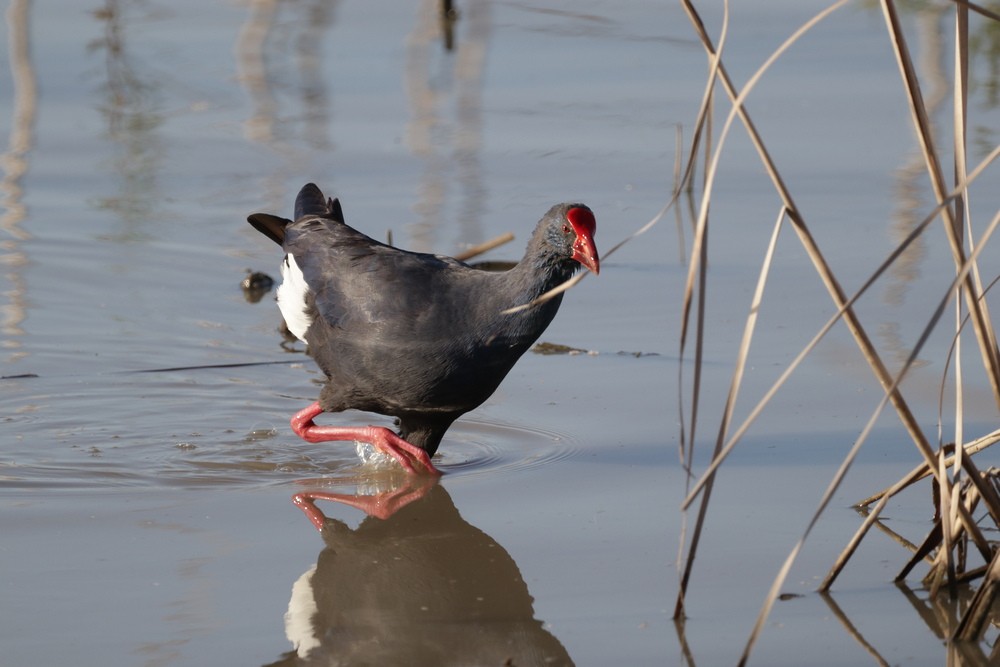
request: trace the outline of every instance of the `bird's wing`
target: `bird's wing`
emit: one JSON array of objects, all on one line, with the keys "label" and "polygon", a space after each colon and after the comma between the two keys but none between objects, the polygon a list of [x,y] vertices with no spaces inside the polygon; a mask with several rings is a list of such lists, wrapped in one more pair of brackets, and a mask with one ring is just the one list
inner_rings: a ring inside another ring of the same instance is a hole
[{"label": "bird's wing", "polygon": [[311,292],[318,315],[332,327],[365,335],[377,335],[399,342],[444,336],[449,326],[457,332],[463,329],[476,300],[476,295],[483,286],[485,274],[451,258],[397,249],[378,242],[343,223],[326,217],[308,216],[286,227],[285,250],[293,256]]}]

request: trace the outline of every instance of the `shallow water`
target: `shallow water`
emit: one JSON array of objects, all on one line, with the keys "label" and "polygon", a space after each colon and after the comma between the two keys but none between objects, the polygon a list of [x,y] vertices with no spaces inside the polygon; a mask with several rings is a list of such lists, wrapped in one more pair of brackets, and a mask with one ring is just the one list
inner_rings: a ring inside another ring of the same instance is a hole
[{"label": "shallow water", "polygon": [[[361,465],[350,443],[304,444],[291,433],[287,418],[318,395],[318,373],[300,344],[285,344],[271,295],[249,304],[239,286],[248,268],[277,276],[278,250],[243,221],[253,211],[289,214],[297,188],[309,180],[341,199],[349,222],[380,239],[390,230],[398,246],[450,253],[511,230],[518,238],[485,258],[516,260],[537,218],[555,201],[582,199],[598,214],[598,247],[605,250],[653,217],[669,196],[678,124],[688,136],[705,80],[704,56],[682,11],[672,3],[460,2],[454,52],[445,52],[432,3],[303,2],[40,4],[14,0],[9,11],[0,115],[7,133],[0,225],[0,503],[5,535],[0,551],[0,665],[296,664],[295,646],[317,664],[619,664],[735,664],[771,581],[815,509],[821,493],[881,396],[845,331],[834,330],[723,466],[692,580],[685,624],[673,624],[678,554],[685,480],[678,462],[678,316],[690,231],[669,218],[610,257],[568,296],[543,340],[594,352],[574,355],[526,354],[493,397],[450,429],[438,458],[443,480],[429,485]],[[836,13],[777,65],[747,103],[813,231],[848,290],[859,286],[930,199],[880,15],[857,6]],[[870,536],[827,599],[812,592],[861,519],[847,505],[894,481],[918,462],[895,418],[886,414],[792,570],[750,663],[771,665],[943,664],[949,652],[939,634],[952,610],[929,603],[915,576],[909,592],[890,583],[909,554],[884,534]],[[711,279],[699,462],[711,446],[750,296],[778,202],[747,141],[734,129],[712,206]],[[791,233],[783,236],[737,414],[742,417],[833,310]],[[954,270],[938,230],[857,305],[880,349],[896,365],[913,344]],[[725,62],[740,82],[821,3],[735,3]],[[933,440],[947,334],[935,335],[904,390]],[[913,48],[930,74],[951,34],[943,13],[906,14]],[[976,60],[970,126],[977,148],[998,142],[986,64]],[[889,507],[887,525],[918,542],[930,525],[926,488]],[[995,427],[989,389],[970,361],[966,431],[978,435]],[[300,492],[340,494],[387,516],[380,520],[342,502],[318,501],[327,521],[322,537],[289,499]],[[970,210],[979,230],[1000,206],[1000,190],[980,186]],[[980,646],[961,647],[969,664],[985,664],[995,632]],[[350,412],[324,420],[389,422]],[[717,33],[717,9],[705,16]]]}]

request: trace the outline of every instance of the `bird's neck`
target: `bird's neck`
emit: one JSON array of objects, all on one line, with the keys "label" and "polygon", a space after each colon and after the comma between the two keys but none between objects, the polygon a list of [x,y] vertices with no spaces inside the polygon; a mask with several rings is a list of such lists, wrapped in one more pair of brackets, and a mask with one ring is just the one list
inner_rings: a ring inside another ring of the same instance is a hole
[{"label": "bird's neck", "polygon": [[[499,277],[501,282],[495,292],[496,304],[501,311],[528,305],[547,292],[571,277],[574,271],[575,262],[561,262],[537,253],[531,254],[531,248],[522,261]],[[553,319],[561,303],[563,295],[559,294],[545,301],[512,313],[508,313],[497,321],[506,340],[523,340],[529,346]]]},{"label": "bird's neck", "polygon": [[511,305],[519,305],[530,302],[569,279],[580,265],[575,261],[556,256],[547,251],[533,238],[522,260],[506,274],[509,284],[508,294],[516,301]]}]

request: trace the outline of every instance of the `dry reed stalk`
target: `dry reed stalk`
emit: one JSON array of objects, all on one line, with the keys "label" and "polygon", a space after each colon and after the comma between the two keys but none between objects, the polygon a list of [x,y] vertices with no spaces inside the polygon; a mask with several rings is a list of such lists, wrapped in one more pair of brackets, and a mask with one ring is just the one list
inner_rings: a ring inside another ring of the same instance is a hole
[{"label": "dry reed stalk", "polygon": [[[938,201],[943,201],[947,188],[934,142],[930,123],[917,78],[893,0],[882,0],[881,4],[890,38],[907,94],[912,118],[922,150],[934,193]],[[974,272],[967,274],[963,292],[967,308],[973,319],[973,326],[997,405],[1000,406],[1000,357],[994,332],[985,303],[978,298],[981,291],[976,284]],[[944,208],[941,213],[956,267],[962,266],[966,260],[962,239],[961,220],[952,208]],[[956,157],[964,156],[964,120],[955,131],[961,131],[962,147],[956,147]],[[964,117],[964,103],[956,98],[956,115],[960,114]],[[956,48],[960,52],[963,43],[967,44],[967,24],[965,40],[959,39]],[[965,96],[964,85],[956,81],[956,85],[962,85],[961,98]]]},{"label": "dry reed stalk", "polygon": [[[709,58],[709,73],[694,125],[691,147],[681,182],[675,191],[675,197],[679,196],[679,192],[682,187],[690,196],[692,219],[696,220],[693,201],[693,184],[699,146],[704,146],[704,160],[707,165],[712,156],[712,112],[714,104],[714,91],[720,57],[716,55]],[[699,292],[699,303],[696,336],[696,346],[692,392],[691,433],[686,433],[684,429],[684,413],[682,399],[679,408],[681,428],[680,448],[682,465],[687,472],[688,482],[691,475],[690,462],[693,458],[694,437],[697,426],[697,412],[699,404],[705,297],[704,292]],[[682,299],[679,356],[683,359],[686,348],[694,284],[688,279]],[[704,237],[699,237],[696,230],[692,246],[700,255],[698,263],[701,267],[698,284],[705,285],[705,263],[707,259],[707,249],[703,243]],[[729,6],[727,0],[723,6],[721,38],[723,44],[728,28]],[[679,369],[678,385],[682,385],[683,364]]]},{"label": "dry reed stalk", "polygon": [[471,247],[464,251],[455,255],[454,258],[460,261],[466,261],[470,259],[509,242],[515,239],[513,232],[507,232],[484,242]]},{"label": "dry reed stalk", "polygon": [[[676,201],[680,198],[682,190],[687,193],[691,192],[690,180],[686,185],[684,181],[683,132],[682,124],[677,124],[675,128],[675,161],[673,171],[673,185],[672,199]],[[680,206],[674,206],[677,235],[677,242],[678,261],[683,266],[686,262],[683,217]]]},{"label": "dry reed stalk", "polygon": [[[734,432],[729,441],[703,474],[684,502],[683,507],[688,507],[700,490],[711,478],[714,472],[777,391],[797,368],[804,359],[839,319],[843,311],[857,300],[931,223],[937,217],[940,208],[948,204],[957,191],[963,191],[982,174],[989,165],[1000,156],[1000,145],[978,164],[963,183],[921,221],[852,297],[839,312],[835,314],[791,363],[750,413],[742,425]],[[877,500],[879,502],[841,555],[820,587],[821,592],[829,588],[870,527],[878,517],[888,498],[914,482],[918,477],[932,474],[926,461],[914,473],[881,494],[868,500],[866,506]],[[973,442],[968,447],[969,454],[986,447],[1000,439],[1000,431]],[[867,431],[858,441],[844,463],[843,473],[850,464],[867,435]],[[940,308],[942,312],[947,300],[947,295],[942,301]],[[875,415],[881,412],[881,405]],[[924,335],[931,333],[929,328]],[[678,608],[683,608],[680,602]]]},{"label": "dry reed stalk", "polygon": [[[888,394],[914,438],[929,461],[933,460],[933,453],[920,430],[892,380],[853,313],[846,298],[795,208],[790,196],[742,105],[743,100],[771,62],[812,25],[843,3],[835,3],[796,33],[774,53],[748,82],[741,92],[737,95],[694,7],[686,0],[684,6],[713,62],[712,77],[718,74],[733,102],[733,108],[723,129],[721,144],[735,114],[740,115],[778,190],[789,208],[789,216],[821,275],[841,309],[841,314],[846,318],[855,337],[883,385],[887,387]],[[706,172],[706,188],[698,223],[696,227],[695,248],[703,243],[711,185],[719,153],[718,148]],[[689,552],[675,613],[679,614],[683,608],[683,597],[704,513],[702,508]],[[711,467],[685,502],[685,507],[690,503],[694,494],[703,487],[708,490],[720,458],[715,456]],[[692,265],[689,269],[689,277],[685,303],[690,305],[690,295],[694,282]],[[735,443],[739,434],[730,441]]]},{"label": "dry reed stalk", "polygon": [[[732,417],[740,387],[759,311],[782,224],[786,212],[783,207],[777,217],[759,274],[757,284],[753,295],[738,354],[717,437],[715,455],[719,454],[724,444],[728,427]],[[713,481],[709,479],[706,483],[692,540],[681,579],[680,592],[685,591],[689,580],[708,505]],[[683,593],[678,598],[675,608],[675,619],[683,615]],[[707,266],[707,262],[702,261],[702,266]]]},{"label": "dry reed stalk", "polygon": [[[964,582],[981,576],[983,580],[969,607],[962,616],[952,638],[967,641],[975,641],[980,638],[983,626],[988,618],[993,604],[1000,592],[1000,549],[986,541],[984,537],[973,535],[972,539],[987,565],[958,573],[958,577]],[[965,508],[970,516],[967,522],[972,523],[971,514],[979,500],[983,502],[992,519],[997,523],[997,513],[1000,509],[1000,501],[995,484],[995,469],[980,472],[972,463],[971,459],[965,459],[968,481],[965,486],[968,506]]]},{"label": "dry reed stalk", "polygon": [[[967,140],[968,68],[968,9],[956,5],[955,12],[955,47],[953,113],[954,178],[957,183],[963,180],[967,171],[966,144]],[[962,300],[960,296],[955,303],[955,331],[954,346],[955,352],[954,375],[955,427],[954,442],[964,442],[964,386],[961,338],[960,333],[963,329]],[[955,204],[955,226],[959,240],[974,247],[974,243],[968,197],[963,195]],[[983,303],[984,291],[977,264],[969,274],[975,292],[971,293],[977,302]],[[956,482],[960,481],[965,457],[964,447],[955,449],[952,477]],[[963,486],[956,484],[954,490],[956,497],[953,507],[962,508]],[[960,546],[957,550],[960,561],[958,569],[965,570],[965,550]],[[996,341],[991,322],[988,331],[995,354]],[[943,470],[947,470],[944,447],[939,450]],[[963,241],[960,234],[963,228],[968,238]],[[949,581],[953,586],[956,582],[953,575]],[[963,289],[964,295],[970,295],[969,289]],[[992,383],[997,386],[998,379]],[[943,506],[938,513],[943,513]]]},{"label": "dry reed stalk", "polygon": [[971,10],[987,18],[1000,22],[1000,14],[982,6],[967,0],[949,0],[958,7]]},{"label": "dry reed stalk", "polygon": [[851,306],[859,299],[926,228],[937,214],[933,213],[913,229],[907,237],[853,295],[847,301],[841,309],[834,313],[788,365],[754,407],[717,456],[713,458],[709,465],[683,502],[682,509],[687,508],[695,499],[708,479],[722,463],[745,432],[761,413],[778,391],[798,368],[805,359],[839,320],[843,317],[845,310]]},{"label": "dry reed stalk", "polygon": [[[931,473],[926,463],[922,463],[913,469],[898,482],[856,503],[854,507],[867,507],[885,497],[895,495],[906,488],[930,475]],[[962,448],[965,455],[972,455],[995,444],[1000,441],[1000,428],[967,444]],[[951,456],[947,459],[949,466],[954,463],[957,457]]]},{"label": "dry reed stalk", "polygon": [[894,582],[899,583],[903,582],[913,568],[921,561],[929,561],[929,564],[933,565],[933,560],[930,556],[934,549],[940,544],[942,535],[942,528],[940,522],[935,522],[931,530],[920,545],[915,549],[911,558],[900,571],[894,579]]},{"label": "dry reed stalk", "polygon": [[961,619],[955,632],[954,638],[967,641],[976,641],[980,638],[983,627],[989,618],[992,605],[1000,590],[1000,549],[998,549],[991,560],[983,583],[977,591],[968,609]]},{"label": "dry reed stalk", "polygon": [[[916,358],[937,322],[952,295],[956,293],[986,243],[1000,223],[1000,211],[994,217],[980,239],[980,241],[958,273],[934,313],[930,321],[923,331],[897,377],[898,383]],[[899,482],[879,499],[875,507],[844,550],[822,584],[819,590],[828,590],[831,585],[884,507],[889,497],[904,488],[904,484]],[[942,478],[946,481],[942,486],[942,497],[950,486],[947,482],[947,476],[942,474],[938,467],[940,463],[936,458],[932,461],[925,461],[928,471],[934,471],[936,480],[940,482]],[[866,435],[887,400],[883,399],[862,435]],[[991,162],[1000,152],[1000,145],[986,158]],[[970,176],[978,175],[985,163],[981,163]],[[904,478],[905,486],[913,482],[908,478]],[[962,186],[964,190],[967,186],[968,182]]]},{"label": "dry reed stalk", "polygon": [[[823,495],[816,511],[810,520],[803,534],[793,547],[775,579],[759,614],[752,634],[739,664],[744,665],[761,630],[793,563],[820,516],[825,510],[849,469],[861,446],[867,438],[890,398],[892,390],[896,388],[916,359],[944,311],[959,283],[969,271],[968,261],[953,282],[946,294],[941,300],[930,321],[924,330],[899,372],[893,380],[893,384],[880,401],[868,422],[838,469]],[[984,242],[1000,223],[1000,214],[997,215],[983,240]],[[828,583],[824,582],[823,590],[828,590]],[[879,509],[885,503],[884,498],[880,503]],[[977,252],[969,260],[973,261]],[[946,563],[950,571],[950,562]]]},{"label": "dry reed stalk", "polygon": [[[587,271],[576,274],[559,285],[538,297],[530,302],[501,311],[502,314],[514,313],[534,307],[572,288],[592,272]],[[653,228],[676,203],[677,195],[675,194],[664,206],[655,216],[631,234],[618,242],[608,250],[601,253],[601,257],[603,261],[629,242]]]},{"label": "dry reed stalk", "polygon": [[[901,546],[912,554],[916,554],[919,550],[920,546],[914,543],[902,535],[896,532],[882,521],[878,521],[874,524],[884,535]],[[866,516],[865,512],[861,511],[861,516]]]},{"label": "dry reed stalk", "polygon": [[989,514],[995,525],[1000,526],[1000,495],[995,487],[988,481],[990,471],[983,473],[978,470],[971,459],[967,458],[963,460],[963,465],[969,477],[970,482],[974,487],[979,496],[983,498],[986,507]]},{"label": "dry reed stalk", "polygon": [[[951,542],[956,543],[960,539],[966,542],[970,539],[985,562],[989,562],[993,554],[993,548],[973,518],[972,514],[982,498],[982,496],[969,480],[960,487],[956,497],[957,516],[960,524],[957,528]],[[963,556],[959,569],[963,571],[967,568]],[[964,545],[962,551],[966,551]]]},{"label": "dry reed stalk", "polygon": [[[874,272],[848,300],[838,312],[834,313],[813,338],[788,365],[779,377],[751,411],[720,452],[712,461],[682,503],[682,509],[689,507],[706,482],[731,451],[738,441],[763,410],[776,393],[792,375],[808,355],[843,315],[844,311],[860,298],[928,227],[937,217],[941,208],[952,201],[956,193],[965,189],[974,182],[993,161],[1000,157],[1000,146],[997,146],[968,176],[967,181],[961,184],[940,204],[936,207],[919,223],[912,228],[910,232]],[[980,439],[971,444],[977,451],[1000,439],[1000,429],[995,440]],[[931,469],[925,461],[922,468],[928,476]],[[864,505],[869,505],[879,497],[873,497]]]},{"label": "dry reed stalk", "polygon": [[[862,441],[866,438],[878,415],[919,353],[953,295],[958,294],[963,286],[967,291],[969,274],[976,267],[976,260],[983,246],[1000,223],[1000,214],[997,215],[983,235],[980,243],[962,263],[955,278],[900,372],[893,380],[876,412],[830,484],[817,511],[801,539],[793,548],[777,577],[759,616],[753,633],[744,653],[741,663],[745,661],[777,595],[791,564],[819,516],[832,496],[854,458]],[[946,467],[942,465],[938,475],[939,480],[943,480],[941,497],[946,501],[941,513],[942,531],[946,545],[952,536],[952,524],[959,525],[974,538],[981,552],[989,554],[988,547],[961,501],[961,496],[949,488]],[[939,582],[946,577],[950,584],[955,580],[954,565],[950,555],[950,549],[946,548],[939,551],[942,556],[941,565],[937,570]],[[945,202],[952,197],[939,197],[942,204],[939,208],[945,209]],[[965,193],[968,182],[959,187],[960,193]],[[923,450],[925,457],[930,465],[929,451]],[[940,457],[939,464],[943,464],[944,458]],[[950,499],[954,513],[948,505]]]},{"label": "dry reed stalk", "polygon": [[[801,36],[814,22],[802,27],[772,55],[747,83],[738,95],[722,63],[718,62],[718,76],[745,128],[788,212],[788,216],[800,240],[837,307],[844,310],[843,317],[855,340],[883,388],[889,387],[892,383],[892,376],[882,361],[853,310],[844,306],[849,305],[845,294],[808,229],[802,216],[743,105],[743,100],[750,91],[754,84],[780,53]],[[929,461],[933,461],[933,452],[918,423],[900,392],[894,390],[891,394],[891,401],[905,427],[917,446]],[[714,49],[698,13],[689,0],[681,1],[706,51],[714,57]],[[823,17],[842,6],[845,2],[836,2],[820,13]]]},{"label": "dry reed stalk", "polygon": [[[687,434],[687,483],[691,482],[690,464],[693,460],[693,451],[697,430],[704,342],[704,329],[707,292],[706,288],[708,250],[706,230],[708,222],[707,209],[703,205],[696,219],[692,249],[692,257],[682,299],[679,350],[679,358],[684,359],[693,297],[697,294],[697,316],[695,328],[695,348],[691,396],[690,433]],[[714,91],[721,61],[722,47],[715,53],[709,53],[709,73],[696,120],[688,172],[692,179],[698,147],[704,137],[705,163],[711,165],[712,153],[712,109],[714,105]],[[680,541],[678,563],[683,563],[673,617],[677,621],[685,617],[684,600],[704,525],[712,489],[710,481],[703,497],[686,555],[683,550],[686,539],[686,517]],[[729,24],[729,2],[724,0],[720,44],[724,46]],[[703,192],[709,191],[713,171],[707,166],[704,172]],[[678,369],[678,384],[683,385],[683,363]],[[696,291],[695,272],[697,270],[697,285],[701,287]],[[681,406],[681,419],[683,424],[683,407]],[[680,445],[683,453],[684,445],[683,439]]]},{"label": "dry reed stalk", "polygon": [[[899,578],[905,577],[919,560],[936,548],[936,556],[925,580],[934,596],[946,581],[950,587],[981,572],[985,577],[977,596],[981,605],[977,610],[970,609],[962,620],[960,633],[966,640],[979,633],[985,612],[1000,589],[1000,570],[995,564],[998,549],[987,540],[971,514],[981,500],[994,524],[1000,527],[1000,497],[993,486],[972,462],[971,454],[997,441],[996,431],[974,443],[953,449],[955,453],[949,457],[944,446],[938,452],[937,497],[938,507],[936,524],[921,547],[900,573]],[[944,209],[946,229],[962,282],[956,286],[960,299],[966,302],[990,381],[996,395],[1000,377],[992,359],[997,356],[995,334],[982,298],[985,293],[975,258],[986,236],[976,245],[968,213],[968,200],[963,192],[953,209]],[[889,0],[882,0],[883,11],[903,78],[934,190],[941,201],[943,182],[922,100],[893,3]],[[959,2],[956,11],[954,122],[955,181],[959,183],[967,180],[966,127],[968,72],[968,7]],[[956,316],[955,353],[955,394],[956,442],[962,442],[963,399],[959,336],[965,324],[959,309]],[[926,461],[896,485],[862,502],[866,505],[879,498],[879,510],[890,496],[930,473],[932,466]],[[966,570],[966,556],[970,540],[989,567]],[[843,554],[823,585],[827,588],[845,561]],[[962,234],[963,230],[971,251],[969,258],[963,259]],[[852,551],[860,540],[860,531],[845,552]],[[968,620],[977,614],[981,616],[977,621]],[[949,465],[952,469],[951,480],[948,475]]]},{"label": "dry reed stalk", "polygon": [[852,638],[873,658],[880,667],[889,667],[890,663],[886,661],[872,644],[866,640],[862,634],[850,620],[833,598],[827,593],[821,593],[821,597],[830,609],[834,616],[841,624]]},{"label": "dry reed stalk", "polygon": [[[950,590],[954,590],[955,573],[952,558],[953,531],[955,530],[952,510],[958,503],[954,502],[954,492],[959,488],[957,484],[952,486],[947,473],[947,467],[944,463],[944,453],[939,448],[938,457],[938,474],[935,481],[939,484],[938,491],[937,520],[942,526],[941,534],[942,538],[941,548],[938,549],[929,576],[925,578],[925,582],[930,582],[929,588],[931,597],[936,597],[940,586],[946,579]],[[940,480],[945,480],[944,484],[940,486]]]},{"label": "dry reed stalk", "polygon": [[[934,452],[897,388],[953,298],[966,303],[995,397],[1000,405],[1000,355],[983,296],[976,258],[1000,222],[998,213],[976,244],[967,215],[967,186],[998,156],[1000,145],[969,174],[964,151],[967,76],[967,3],[961,1],[955,30],[966,35],[957,39],[956,76],[956,144],[962,143],[962,150],[956,150],[955,189],[946,191],[919,87],[892,0],[881,1],[937,202],[934,211],[908,236],[853,297],[847,298],[812,237],[743,105],[754,85],[780,55],[806,31],[845,2],[835,2],[797,30],[765,62],[737,93],[720,58],[728,23],[728,1],[724,6],[722,37],[716,50],[690,0],[681,1],[709,57],[710,71],[691,154],[710,116],[711,92],[718,80],[733,103],[714,150],[707,148],[711,134],[706,134],[705,182],[697,218],[683,306],[681,342],[682,360],[694,301],[698,300],[691,434],[692,447],[697,420],[702,337],[704,329],[705,269],[708,241],[708,211],[721,148],[736,117],[740,118],[784,204],[784,211],[839,310],[770,389],[739,428],[726,440],[756,318],[756,312],[782,217],[776,223],[752,305],[738,353],[711,464],[689,492],[682,507],[686,510],[700,496],[701,502],[685,564],[674,619],[683,618],[684,598],[717,468],[795,368],[839,319],[843,318],[886,394],[829,484],[812,519],[780,569],[763,604],[739,663],[745,664],[792,565],[804,543],[842,481],[884,407],[891,402],[924,459],[922,474],[935,474],[942,504],[937,527],[918,551],[915,563],[937,549],[936,562],[931,571],[935,588],[943,582],[954,583],[967,576],[965,555],[970,538],[983,557],[993,552],[972,517],[972,511],[985,493],[966,484],[952,483],[947,470],[951,465],[957,482],[971,451],[963,448],[950,456],[943,450]],[[957,273],[901,370],[895,376],[886,369],[851,307],[854,302],[928,225],[939,216],[945,221]],[[829,587],[891,496],[917,479],[913,473],[877,498],[877,504],[823,583],[822,591]],[[956,366],[956,440],[962,442],[961,368]],[[956,314],[956,329],[961,329],[961,309]],[[956,365],[960,361],[960,348],[955,345]],[[690,174],[694,159],[690,160],[685,174]],[[969,252],[962,243],[967,235]]]},{"label": "dry reed stalk", "polygon": [[[968,262],[963,263],[962,268],[959,273],[963,281],[967,279],[970,271],[975,267],[974,256],[969,258],[969,259],[973,260],[971,264]],[[933,454],[928,446],[921,448],[921,453],[925,455],[925,462],[930,467],[934,459]],[[947,197],[941,197],[942,204],[938,207],[943,209],[949,198]],[[967,180],[959,190],[960,195],[968,184]],[[937,320],[940,316],[940,311],[932,322],[931,326],[935,325]],[[984,162],[983,166],[995,157],[995,150],[994,154]],[[942,309],[947,300],[951,296],[947,296],[944,302],[942,300]],[[892,396],[892,391],[890,390],[888,395]],[[943,470],[941,476],[947,479],[947,477],[943,475]],[[898,384],[898,377],[897,380],[894,384]],[[984,236],[983,242],[985,242],[985,238]],[[947,487],[947,482],[945,484]]]},{"label": "dry reed stalk", "polygon": [[[732,102],[732,108],[721,130],[719,141],[705,170],[705,184],[694,237],[692,255],[695,260],[690,264],[685,294],[682,321],[682,351],[686,333],[688,316],[696,275],[703,277],[699,282],[702,286],[700,300],[704,299],[704,274],[706,263],[703,256],[707,243],[707,225],[709,204],[723,144],[737,114],[747,128],[771,177],[783,192],[788,193],[780,176],[776,171],[743,106],[743,101],[773,62],[810,28],[831,12],[845,4],[847,0],[840,0],[808,22],[787,40],[774,52],[748,81],[738,95],[730,82],[721,61],[722,45],[728,20],[728,2],[724,3],[723,31],[719,49],[715,49],[697,12],[688,0],[682,0],[689,17],[697,30],[710,59],[711,69],[705,96],[708,101],[717,76],[721,79]],[[710,494],[713,474],[704,485],[704,495],[686,561],[674,617],[683,614],[683,600]],[[794,205],[788,196],[785,203],[790,216]],[[696,352],[695,373],[699,373],[700,363]],[[697,402],[697,389],[693,403],[693,423]],[[698,329],[700,341],[703,325],[699,325]]]}]

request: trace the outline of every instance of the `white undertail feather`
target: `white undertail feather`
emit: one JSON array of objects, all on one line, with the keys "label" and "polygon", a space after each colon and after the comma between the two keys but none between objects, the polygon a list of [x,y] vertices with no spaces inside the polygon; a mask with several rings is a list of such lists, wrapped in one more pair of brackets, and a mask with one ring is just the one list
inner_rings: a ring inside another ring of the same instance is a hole
[{"label": "white undertail feather", "polygon": [[292,254],[287,254],[281,268],[283,281],[277,291],[277,303],[289,330],[300,340],[305,341],[305,334],[311,323],[311,320],[306,311],[306,298],[309,288]]},{"label": "white undertail feather", "polygon": [[284,616],[285,630],[286,636],[293,646],[299,658],[306,658],[309,652],[321,645],[313,620],[318,611],[312,580],[317,567],[314,563],[293,585],[288,610]]}]

